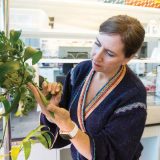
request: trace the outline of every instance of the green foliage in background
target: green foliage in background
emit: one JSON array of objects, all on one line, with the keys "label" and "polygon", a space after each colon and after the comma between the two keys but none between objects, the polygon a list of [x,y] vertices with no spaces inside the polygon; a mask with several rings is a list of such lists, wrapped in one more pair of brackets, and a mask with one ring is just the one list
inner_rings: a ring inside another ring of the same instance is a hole
[{"label": "green foliage in background", "polygon": [[[21,31],[17,31],[11,30],[10,33],[10,37],[8,38],[6,37],[4,32],[0,32],[0,83],[0,87],[4,89],[4,92],[1,92],[0,96],[0,100],[4,105],[5,111],[2,115],[1,113],[0,116],[4,116],[13,111],[15,112],[18,110],[19,102],[22,102],[21,110],[19,110],[20,114],[26,114],[33,109],[36,104],[32,94],[30,90],[26,87],[28,82],[34,83],[35,71],[33,67],[28,65],[27,60],[31,58],[32,59],[32,63],[33,65],[37,63],[41,58],[42,56],[42,52],[37,50],[30,47],[26,48],[22,40],[20,39]],[[9,106],[7,95],[11,96],[11,103]]]},{"label": "green foliage in background", "polygon": [[[26,115],[36,106],[36,102],[32,93],[27,87],[28,82],[33,83],[31,84],[36,85],[34,81],[35,75],[35,69],[27,63],[27,60],[30,59],[32,60],[32,65],[36,64],[42,57],[42,52],[31,47],[26,47],[22,40],[20,39],[21,31],[11,30],[9,38],[6,37],[4,32],[0,30],[0,88],[2,88],[0,94],[0,102],[3,103],[4,108],[4,112],[0,113],[0,117],[4,116],[7,120],[10,114],[11,113],[15,113],[16,116]],[[33,143],[35,139],[40,141],[45,147],[49,148],[51,140],[50,141],[49,131],[41,131],[45,126],[41,126],[30,132],[26,138],[22,142],[19,146],[12,146],[12,149],[10,153],[8,153],[12,158],[12,160],[16,160],[20,151],[23,149],[24,150],[25,160],[27,160],[30,154],[31,150],[31,143]],[[4,133],[3,134],[3,139],[1,143],[0,148],[2,147],[4,138]],[[4,132],[5,132],[6,128],[5,126]],[[0,158],[3,156],[1,154]]]}]

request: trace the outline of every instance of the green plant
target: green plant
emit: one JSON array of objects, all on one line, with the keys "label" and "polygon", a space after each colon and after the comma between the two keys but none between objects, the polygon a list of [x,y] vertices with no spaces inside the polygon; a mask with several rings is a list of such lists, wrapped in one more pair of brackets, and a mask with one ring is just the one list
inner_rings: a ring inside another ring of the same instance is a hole
[{"label": "green plant", "polygon": [[[26,115],[36,106],[36,102],[32,93],[27,87],[27,84],[30,83],[37,86],[34,80],[35,76],[35,72],[34,68],[27,63],[27,59],[32,59],[32,65],[36,64],[40,60],[42,56],[42,52],[31,47],[26,47],[22,40],[20,39],[21,31],[17,31],[11,30],[9,38],[6,37],[4,31],[0,32],[0,87],[3,89],[0,94],[0,102],[3,103],[4,108],[4,112],[0,113],[0,117],[5,117],[7,122],[10,113],[15,113],[17,116],[22,115]],[[12,160],[16,160],[20,151],[23,149],[24,151],[25,159],[27,160],[30,154],[31,147],[31,143],[33,143],[35,139],[40,141],[45,147],[49,148],[51,140],[49,135],[49,131],[41,131],[45,126],[39,126],[38,128],[30,132],[22,142],[19,146],[12,146],[11,152],[8,154],[11,156]],[[4,133],[3,134],[2,142],[0,148],[3,145]],[[5,133],[5,128],[4,131]]]}]

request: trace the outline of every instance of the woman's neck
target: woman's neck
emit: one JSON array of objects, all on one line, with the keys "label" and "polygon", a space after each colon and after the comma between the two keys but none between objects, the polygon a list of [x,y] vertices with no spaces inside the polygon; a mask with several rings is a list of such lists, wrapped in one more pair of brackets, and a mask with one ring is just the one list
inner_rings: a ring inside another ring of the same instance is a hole
[{"label": "woman's neck", "polygon": [[121,69],[119,67],[118,69],[111,73],[110,73],[96,72],[97,81],[98,80],[103,80],[107,82],[108,81]]}]

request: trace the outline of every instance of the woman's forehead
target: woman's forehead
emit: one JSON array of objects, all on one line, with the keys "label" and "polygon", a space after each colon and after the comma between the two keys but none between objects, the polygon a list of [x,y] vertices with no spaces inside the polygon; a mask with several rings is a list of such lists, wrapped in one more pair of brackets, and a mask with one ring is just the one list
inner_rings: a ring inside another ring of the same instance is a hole
[{"label": "woman's forehead", "polygon": [[122,40],[121,41],[121,36],[118,34],[111,34],[113,35],[109,34],[99,34],[98,36],[97,34],[96,40],[100,43],[105,47],[106,45],[106,47],[117,48],[123,49],[124,48],[124,44]]}]

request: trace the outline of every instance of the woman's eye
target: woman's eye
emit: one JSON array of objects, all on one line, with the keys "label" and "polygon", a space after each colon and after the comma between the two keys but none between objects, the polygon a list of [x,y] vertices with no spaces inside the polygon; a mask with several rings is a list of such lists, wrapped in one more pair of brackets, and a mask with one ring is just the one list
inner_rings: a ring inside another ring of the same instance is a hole
[{"label": "woman's eye", "polygon": [[94,44],[99,47],[102,47],[100,46],[102,45],[97,42],[94,43]]},{"label": "woman's eye", "polygon": [[106,54],[110,56],[110,57],[114,57],[115,56],[111,53],[113,52],[107,51],[106,50]]}]

